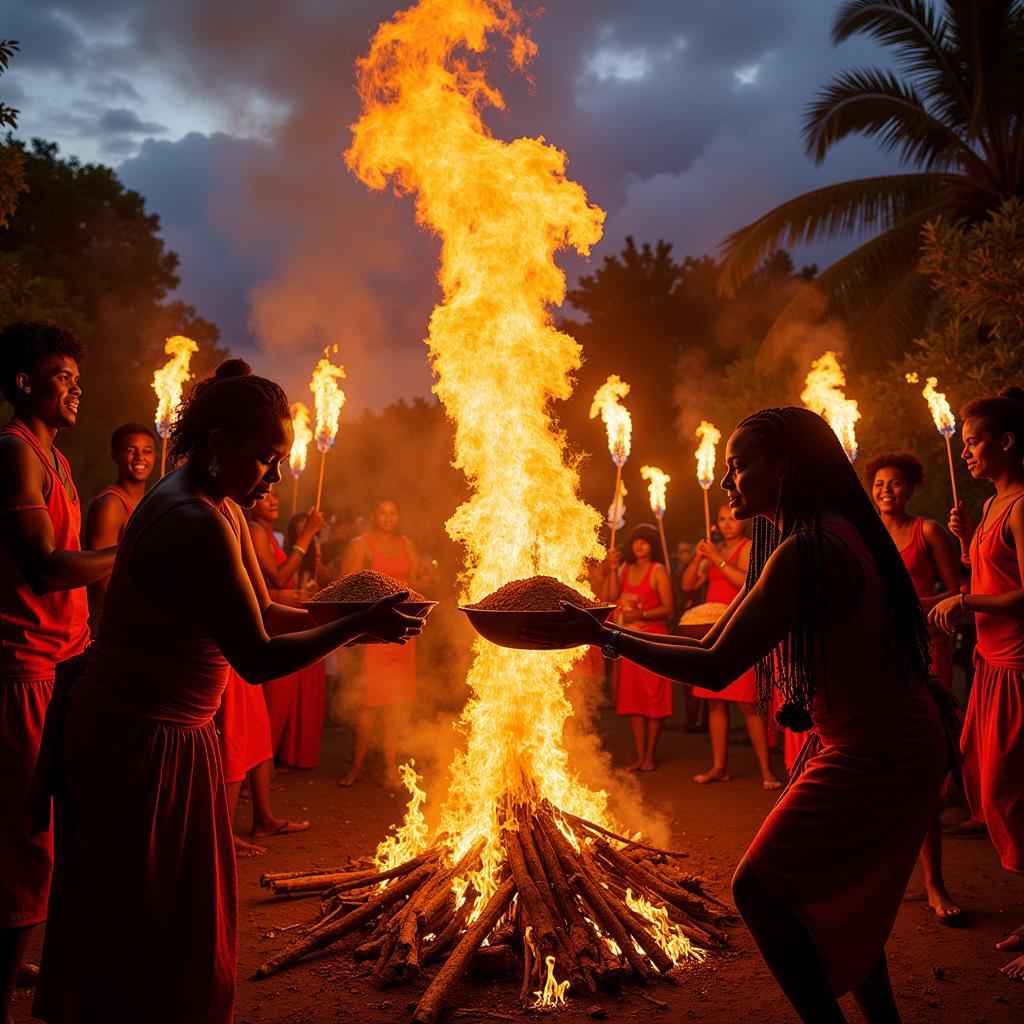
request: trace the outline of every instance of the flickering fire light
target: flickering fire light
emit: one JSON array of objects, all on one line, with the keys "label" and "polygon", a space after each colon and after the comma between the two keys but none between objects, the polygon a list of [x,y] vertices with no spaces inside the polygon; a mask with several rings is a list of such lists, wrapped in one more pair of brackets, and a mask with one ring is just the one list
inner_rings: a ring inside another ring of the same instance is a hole
[{"label": "flickering fire light", "polygon": [[167,437],[181,403],[184,384],[190,377],[190,357],[199,350],[197,343],[188,337],[177,335],[167,339],[164,348],[165,353],[171,357],[165,365],[154,372],[152,387],[159,399],[155,419],[155,427],[162,440],[160,476],[166,475]]},{"label": "flickering fire light", "polygon": [[292,513],[295,514],[297,507],[298,483],[305,470],[309,445],[313,438],[313,432],[310,426],[310,415],[308,407],[303,402],[295,402],[290,409],[293,432],[293,440],[289,457],[289,464],[293,480]]},{"label": "flickering fire light", "polygon": [[[315,439],[321,457],[315,507],[319,508],[321,503],[326,455],[335,442],[339,426],[341,412],[346,400],[345,391],[338,386],[338,381],[344,379],[346,375],[343,367],[333,364],[326,354],[318,363],[311,380],[310,389],[314,397],[315,417]],[[333,349],[337,353],[337,345]]]},{"label": "flickering fire light", "polygon": [[710,543],[711,537],[711,528],[709,491],[715,480],[716,448],[721,439],[721,432],[710,422],[702,420],[695,433],[699,441],[695,454],[697,465],[697,480],[703,492],[706,538]]},{"label": "flickering fire light", "polygon": [[842,389],[846,386],[846,378],[835,352],[827,351],[819,359],[812,361],[812,368],[806,378],[801,400],[806,408],[822,416],[831,426],[851,462],[857,458],[858,450],[855,428],[855,424],[861,417],[856,400],[847,399]]},{"label": "flickering fire light", "polygon": [[664,528],[664,517],[667,505],[666,497],[667,485],[672,478],[657,467],[644,465],[641,469],[641,477],[648,482],[651,508],[657,520],[666,569],[670,569],[669,555]]},{"label": "flickering fire light", "polygon": [[592,420],[600,415],[606,427],[609,451],[616,469],[616,475],[611,524],[610,549],[614,549],[619,518],[618,505],[622,490],[622,469],[629,457],[631,448],[632,421],[629,412],[621,403],[630,390],[630,386],[617,375],[611,375],[594,395],[589,415]]}]

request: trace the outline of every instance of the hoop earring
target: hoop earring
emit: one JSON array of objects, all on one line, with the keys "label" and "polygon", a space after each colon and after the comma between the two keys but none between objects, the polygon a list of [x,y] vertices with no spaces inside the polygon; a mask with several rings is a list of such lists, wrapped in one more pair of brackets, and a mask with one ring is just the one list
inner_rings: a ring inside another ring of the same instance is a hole
[{"label": "hoop earring", "polygon": [[208,475],[212,478],[216,478],[219,474],[221,470],[221,467],[218,456],[214,454],[208,467]]}]

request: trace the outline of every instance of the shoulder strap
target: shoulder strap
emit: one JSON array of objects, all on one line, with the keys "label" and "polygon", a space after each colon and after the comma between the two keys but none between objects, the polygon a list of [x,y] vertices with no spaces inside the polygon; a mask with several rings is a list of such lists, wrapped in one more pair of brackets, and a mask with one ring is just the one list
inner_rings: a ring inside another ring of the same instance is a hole
[{"label": "shoulder strap", "polygon": [[[12,418],[0,428],[0,436],[6,435],[16,437],[28,445],[36,455],[48,474],[47,480],[51,490],[56,485],[61,485],[54,466],[46,456],[36,438],[20,420]],[[66,463],[59,451],[53,448],[59,458]],[[49,500],[50,494],[44,492],[44,496]],[[67,466],[68,477],[70,481],[70,470]]]},{"label": "shoulder strap", "polygon": [[116,487],[112,485],[100,491],[96,496],[94,500],[95,501],[108,496],[113,496],[118,500],[130,515],[133,511],[133,507],[128,501],[126,497]]}]

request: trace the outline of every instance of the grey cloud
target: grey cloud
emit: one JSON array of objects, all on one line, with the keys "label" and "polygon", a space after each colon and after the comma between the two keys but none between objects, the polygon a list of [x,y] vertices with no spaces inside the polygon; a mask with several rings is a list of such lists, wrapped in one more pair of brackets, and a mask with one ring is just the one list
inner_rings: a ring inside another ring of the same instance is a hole
[{"label": "grey cloud", "polygon": [[108,108],[101,113],[96,122],[97,129],[103,133],[115,135],[122,134],[139,134],[152,135],[166,132],[166,127],[158,123],[150,121],[143,121],[136,112],[126,108]]},{"label": "grey cloud", "polygon": [[20,1],[6,5],[3,26],[4,37],[19,40],[21,50],[12,62],[10,74],[15,75],[18,68],[44,68],[70,74],[81,64],[84,51],[84,42],[66,18],[49,6]]}]

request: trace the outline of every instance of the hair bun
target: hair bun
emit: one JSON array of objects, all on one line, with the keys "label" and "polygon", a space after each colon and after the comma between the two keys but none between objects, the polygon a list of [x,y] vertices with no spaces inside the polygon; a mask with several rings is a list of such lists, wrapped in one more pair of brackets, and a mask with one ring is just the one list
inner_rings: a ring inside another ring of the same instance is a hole
[{"label": "hair bun", "polygon": [[239,358],[234,358],[223,361],[217,368],[214,373],[215,380],[221,380],[234,377],[243,377],[252,375],[252,369],[248,363],[244,360]]},{"label": "hair bun", "polygon": [[999,397],[1012,400],[1024,405],[1024,388],[1015,385],[1011,385],[1000,390]]}]

